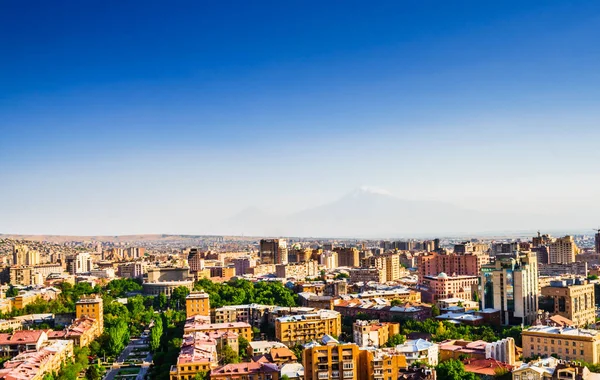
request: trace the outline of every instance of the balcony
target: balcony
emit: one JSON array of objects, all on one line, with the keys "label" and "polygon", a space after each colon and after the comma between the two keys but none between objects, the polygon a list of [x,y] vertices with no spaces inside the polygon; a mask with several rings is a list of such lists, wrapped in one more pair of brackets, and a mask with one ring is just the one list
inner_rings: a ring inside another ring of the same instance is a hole
[{"label": "balcony", "polygon": [[328,379],[329,377],[329,373],[326,371],[322,371],[318,372],[317,378],[320,379]]}]

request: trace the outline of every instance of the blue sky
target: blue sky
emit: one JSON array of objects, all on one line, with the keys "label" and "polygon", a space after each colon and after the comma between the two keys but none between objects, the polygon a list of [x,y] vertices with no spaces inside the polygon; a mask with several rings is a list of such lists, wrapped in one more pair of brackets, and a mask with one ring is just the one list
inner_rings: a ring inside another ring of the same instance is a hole
[{"label": "blue sky", "polygon": [[600,4],[596,1],[470,1],[310,2],[89,1],[38,2],[6,1],[0,4],[0,189],[0,233],[116,234],[127,233],[210,233],[210,220],[226,218],[248,207],[261,207],[279,215],[329,202],[362,185],[382,187],[401,198],[441,200],[480,210],[524,210],[536,213],[577,211],[580,218],[555,227],[587,227],[599,212],[600,106]]}]

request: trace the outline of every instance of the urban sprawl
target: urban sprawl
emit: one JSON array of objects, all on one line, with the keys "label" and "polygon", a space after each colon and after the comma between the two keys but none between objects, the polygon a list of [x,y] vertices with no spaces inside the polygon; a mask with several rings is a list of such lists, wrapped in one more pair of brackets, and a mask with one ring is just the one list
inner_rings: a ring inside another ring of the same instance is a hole
[{"label": "urban sprawl", "polygon": [[156,235],[155,239],[56,240],[0,236],[0,380],[104,379],[109,380],[296,380],[501,379],[600,379],[600,330],[597,326],[600,298],[600,230],[597,234],[555,237],[540,233],[529,236],[467,239],[388,240],[318,239]]}]

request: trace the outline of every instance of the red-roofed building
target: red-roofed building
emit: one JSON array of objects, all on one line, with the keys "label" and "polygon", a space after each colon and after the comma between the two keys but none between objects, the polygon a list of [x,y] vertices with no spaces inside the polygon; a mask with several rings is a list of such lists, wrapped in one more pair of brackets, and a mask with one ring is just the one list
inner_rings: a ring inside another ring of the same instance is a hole
[{"label": "red-roofed building", "polygon": [[242,380],[251,378],[255,380],[279,380],[279,370],[276,364],[257,362],[249,362],[247,363],[229,364],[212,370],[210,374],[210,380]]},{"label": "red-roofed building", "polygon": [[44,330],[21,330],[10,333],[4,333],[0,334],[0,356],[5,357],[14,357],[23,352],[32,350],[37,351],[41,348],[44,343],[48,340],[48,336]]},{"label": "red-roofed building", "polygon": [[468,359],[464,361],[465,371],[475,373],[480,379],[492,379],[498,375],[503,373],[512,372],[513,366],[508,364],[497,361],[493,359]]}]

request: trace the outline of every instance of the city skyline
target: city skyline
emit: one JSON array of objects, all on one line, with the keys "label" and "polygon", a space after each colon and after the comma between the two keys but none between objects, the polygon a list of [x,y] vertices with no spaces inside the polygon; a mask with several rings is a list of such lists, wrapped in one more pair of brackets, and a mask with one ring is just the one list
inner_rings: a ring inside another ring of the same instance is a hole
[{"label": "city skyline", "polygon": [[496,225],[492,230],[536,229],[591,229],[598,225],[600,176],[595,175],[598,160],[600,79],[597,72],[600,4],[590,1],[506,2],[499,4],[429,2],[416,4],[385,2],[376,5],[336,3],[230,4],[183,3],[178,7],[160,2],[84,4],[68,2],[31,7],[14,2],[0,5],[0,46],[7,59],[0,61],[0,174],[5,181],[0,189],[0,233],[102,235],[154,233],[209,234],[237,232],[212,230],[246,210],[260,210],[269,215],[292,215],[335,202],[362,186],[379,189],[408,202],[439,202],[486,215],[511,212],[517,220]]}]

